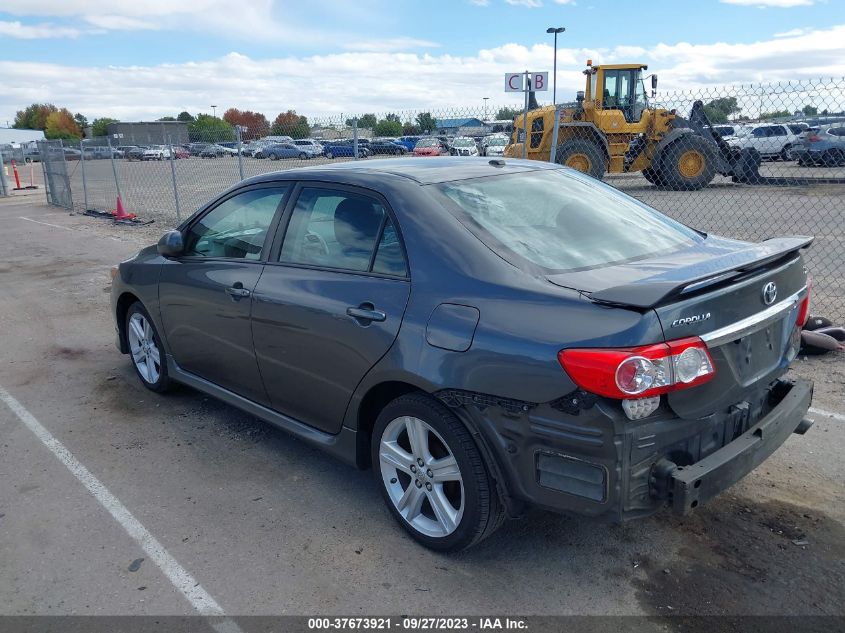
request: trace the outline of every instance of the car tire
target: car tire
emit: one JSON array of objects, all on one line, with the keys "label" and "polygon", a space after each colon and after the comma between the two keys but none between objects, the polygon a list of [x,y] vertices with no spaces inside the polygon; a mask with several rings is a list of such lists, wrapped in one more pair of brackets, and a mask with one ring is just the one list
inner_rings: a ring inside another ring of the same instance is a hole
[{"label": "car tire", "polygon": [[556,162],[562,165],[568,166],[600,180],[606,171],[606,159],[603,152],[596,143],[582,139],[574,139],[562,143],[558,148],[556,155]]},{"label": "car tire", "polygon": [[269,153],[267,156],[268,159],[274,161],[278,159],[277,155],[274,153]]},{"label": "car tire", "polygon": [[154,392],[162,393],[170,389],[172,385],[168,375],[164,349],[157,331],[148,313],[141,303],[136,301],[127,310],[124,326],[127,345],[134,370],[144,386]]},{"label": "car tire", "polygon": [[416,393],[402,396],[389,403],[379,414],[372,433],[371,452],[374,474],[388,508],[398,522],[416,541],[433,550],[444,552],[456,552],[477,544],[501,526],[505,515],[495,485],[477,445],[463,423],[444,405],[426,394]]},{"label": "car tire", "polygon": [[330,160],[334,157],[332,152],[330,151],[326,151],[325,153],[325,157]]},{"label": "car tire", "polygon": [[302,152],[299,155],[299,159],[302,160],[306,160],[308,157],[306,153]]},{"label": "car tire", "polygon": [[787,144],[781,151],[779,156],[780,156],[781,161],[785,162],[793,160],[791,153],[793,146],[792,144]]}]

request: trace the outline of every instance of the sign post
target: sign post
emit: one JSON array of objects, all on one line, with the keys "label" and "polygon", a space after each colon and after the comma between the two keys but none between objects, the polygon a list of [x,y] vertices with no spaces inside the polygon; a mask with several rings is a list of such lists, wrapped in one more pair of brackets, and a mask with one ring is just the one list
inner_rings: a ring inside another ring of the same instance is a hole
[{"label": "sign post", "polygon": [[523,92],[525,97],[524,101],[523,124],[523,158],[527,158],[527,151],[529,140],[529,135],[527,117],[531,92],[542,91],[548,91],[548,72],[537,72],[533,73],[526,70],[519,73],[505,73],[505,92]]}]

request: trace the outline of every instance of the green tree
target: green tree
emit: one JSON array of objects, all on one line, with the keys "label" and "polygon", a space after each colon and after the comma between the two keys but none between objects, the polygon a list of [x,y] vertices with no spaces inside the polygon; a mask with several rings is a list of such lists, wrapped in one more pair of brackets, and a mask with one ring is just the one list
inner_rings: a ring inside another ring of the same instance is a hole
[{"label": "green tree", "polygon": [[727,123],[729,115],[739,113],[740,109],[735,97],[725,97],[712,100],[708,104],[704,105],[704,110],[709,120],[713,123]]},{"label": "green tree", "polygon": [[496,115],[496,120],[513,120],[515,117],[523,112],[521,109],[515,108],[502,107],[498,111]]},{"label": "green tree", "polygon": [[371,129],[375,127],[377,123],[377,119],[375,114],[369,113],[361,116],[358,120],[358,124],[357,124],[359,128]]},{"label": "green tree", "polygon": [[402,135],[415,136],[421,134],[421,128],[417,125],[411,122],[406,122],[402,128]]},{"label": "green tree", "polygon": [[77,140],[81,138],[82,133],[73,116],[66,108],[62,109],[49,114],[46,120],[45,131],[45,137],[48,139],[56,139]]},{"label": "green tree", "polygon": [[230,142],[236,139],[234,128],[228,123],[219,118],[206,114],[200,114],[192,121],[188,122],[188,132],[190,140],[196,142]]},{"label": "green tree", "polygon": [[157,119],[157,121],[164,122],[168,122],[177,121],[176,117],[168,116],[167,116]]},{"label": "green tree", "polygon": [[814,116],[818,115],[818,108],[810,104],[806,104],[801,110],[805,116]]},{"label": "green tree", "polygon": [[46,130],[46,120],[50,114],[58,111],[58,108],[52,104],[42,104],[34,103],[22,110],[16,113],[15,119],[13,127],[20,129],[29,129]]},{"label": "green tree", "polygon": [[777,110],[770,112],[764,112],[759,115],[759,120],[769,120],[773,119],[790,117],[793,113],[787,110]]},{"label": "green tree", "polygon": [[92,137],[104,137],[108,135],[108,130],[107,128],[108,124],[118,122],[117,119],[106,117],[103,117],[94,119],[91,125],[92,129]]},{"label": "green tree", "polygon": [[76,113],[73,118],[80,129],[84,130],[84,128],[88,127],[88,121],[86,117],[80,113]]},{"label": "green tree", "polygon": [[373,129],[375,136],[398,136],[402,135],[403,126],[399,120],[388,119],[386,118],[377,123]]},{"label": "green tree", "polygon": [[271,127],[271,134],[275,136],[289,136],[295,139],[306,138],[310,135],[311,129],[305,116],[299,115],[293,110],[289,110],[286,112],[280,113],[274,121]]},{"label": "green tree", "polygon": [[384,119],[388,121],[390,121],[401,122],[400,117],[394,113],[390,113],[386,115]]},{"label": "green tree", "polygon": [[186,111],[182,111],[177,115],[176,120],[184,122],[190,122],[195,121],[195,117],[190,114],[190,113]]},{"label": "green tree", "polygon": [[428,112],[419,113],[416,117],[416,122],[418,126],[422,132],[429,133],[433,131],[436,127],[436,119]]}]

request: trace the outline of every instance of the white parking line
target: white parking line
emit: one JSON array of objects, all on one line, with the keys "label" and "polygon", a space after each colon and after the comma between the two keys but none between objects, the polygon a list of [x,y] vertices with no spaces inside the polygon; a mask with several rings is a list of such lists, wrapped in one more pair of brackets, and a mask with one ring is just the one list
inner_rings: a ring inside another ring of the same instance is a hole
[{"label": "white parking line", "polygon": [[820,409],[814,407],[810,407],[809,412],[833,418],[841,422],[845,422],[845,415]]},{"label": "white parking line", "polygon": [[35,223],[56,228],[72,231],[76,231],[73,228],[54,224],[49,223],[33,219],[26,217],[20,216],[18,219],[24,220]]},{"label": "white parking line", "polygon": [[[181,592],[196,611],[202,616],[225,616],[223,609],[216,601],[199,583],[156,539],[131,513],[84,465],[5,389],[0,385],[0,398],[9,408],[34,434],[97,500],[138,544],[150,558],[161,570],[174,587]],[[235,633],[240,630],[234,622],[227,619],[213,623],[214,628],[222,632]]]}]

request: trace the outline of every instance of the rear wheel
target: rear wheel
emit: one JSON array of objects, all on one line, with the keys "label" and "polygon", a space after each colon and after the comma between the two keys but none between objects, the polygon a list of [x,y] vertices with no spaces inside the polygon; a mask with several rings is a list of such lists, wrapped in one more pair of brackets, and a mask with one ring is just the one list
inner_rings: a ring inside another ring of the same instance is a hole
[{"label": "rear wheel", "polygon": [[302,160],[308,159],[307,158],[307,154],[303,152],[302,151],[299,155],[299,159]]},{"label": "rear wheel", "polygon": [[792,155],[793,144],[788,144],[780,151],[780,159],[783,161],[789,161],[795,159]]},{"label": "rear wheel", "polygon": [[278,156],[274,153],[269,153],[267,157],[270,160],[274,160],[274,161],[278,159]]},{"label": "rear wheel", "polygon": [[845,152],[834,150],[827,150],[822,155],[822,160],[821,162],[824,167],[833,167],[845,164]]},{"label": "rear wheel", "polygon": [[559,164],[570,167],[587,174],[597,179],[601,179],[606,170],[606,160],[603,151],[593,142],[586,140],[570,140],[561,144],[557,151],[556,160]]},{"label": "rear wheel", "polygon": [[409,394],[398,398],[385,407],[376,422],[372,437],[372,461],[375,475],[389,509],[396,519],[413,538],[425,546],[438,551],[459,551],[477,543],[491,534],[501,525],[504,515],[495,487],[476,444],[464,425],[441,403],[424,394]]},{"label": "rear wheel", "polygon": [[328,159],[332,159],[334,157],[332,152],[330,151],[326,151],[325,153],[325,157]]},{"label": "rear wheel", "polygon": [[644,178],[650,183],[654,185],[659,185],[661,181],[659,172],[653,168],[646,168],[641,171]]},{"label": "rear wheel", "polygon": [[709,184],[715,175],[715,165],[712,156],[712,150],[708,142],[699,136],[691,135],[686,135],[669,146],[664,152],[660,162],[661,167],[659,173],[665,185],[674,190],[698,190]]}]

